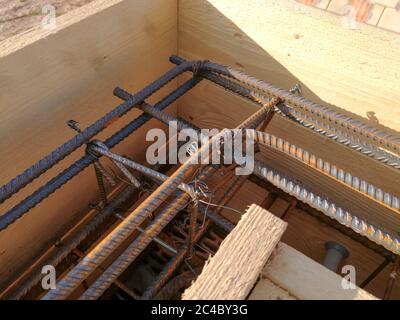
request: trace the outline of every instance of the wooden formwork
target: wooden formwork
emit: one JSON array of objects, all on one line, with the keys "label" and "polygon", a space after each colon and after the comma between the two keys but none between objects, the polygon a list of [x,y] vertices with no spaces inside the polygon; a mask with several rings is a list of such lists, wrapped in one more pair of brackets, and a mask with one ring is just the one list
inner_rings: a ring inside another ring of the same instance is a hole
[{"label": "wooden formwork", "polygon": [[[343,28],[340,17],[287,0],[262,1],[216,0],[98,0],[58,18],[56,29],[50,30],[38,29],[0,42],[0,148],[0,184],[6,182],[74,135],[73,131],[66,125],[67,120],[75,119],[83,129],[120,102],[111,93],[117,85],[134,93],[172,67],[167,59],[172,54],[179,54],[187,59],[207,59],[235,67],[278,86],[289,89],[299,82],[303,88],[303,95],[309,99],[365,118],[372,110],[381,125],[400,131],[399,35],[362,24],[355,31]],[[5,286],[88,212],[87,204],[97,198],[93,169],[88,169],[0,234],[0,288]],[[282,118],[275,117],[267,129],[269,133],[282,137],[399,197],[399,175],[396,171],[334,143]],[[371,222],[396,234],[400,228],[399,213],[378,205],[372,200],[278,152],[263,148],[261,158],[270,165],[303,182]],[[287,218],[288,227],[282,238],[284,242],[320,263],[324,257],[324,241],[334,239],[346,245],[350,252],[349,262],[355,266],[362,282],[384,259],[374,252],[308,215],[299,208]],[[255,106],[205,81],[167,110],[203,128],[233,127],[256,110]],[[2,214],[83,154],[83,147],[1,206]],[[147,129],[161,125],[154,120],[118,146],[117,151],[144,161],[145,148],[144,137]],[[247,182],[229,205],[242,210],[251,203],[261,204],[268,193],[251,182]],[[367,289],[380,298],[390,269],[385,270]],[[105,130],[98,138],[105,137],[140,113],[135,110]],[[271,211],[279,217],[289,203],[282,199],[277,201]],[[150,100],[155,101],[177,85],[175,80]],[[239,215],[223,211],[224,215],[235,221],[240,219]],[[397,289],[393,296],[400,297]],[[179,81],[187,79],[185,74]]]}]

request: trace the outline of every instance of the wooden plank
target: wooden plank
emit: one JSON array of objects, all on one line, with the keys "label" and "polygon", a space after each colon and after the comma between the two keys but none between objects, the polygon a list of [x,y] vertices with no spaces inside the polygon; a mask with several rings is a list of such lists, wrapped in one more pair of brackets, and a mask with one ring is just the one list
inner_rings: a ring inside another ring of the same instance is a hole
[{"label": "wooden plank", "polygon": [[[139,90],[171,68],[168,58],[170,54],[177,51],[177,8],[175,0],[98,0],[57,18],[57,27],[53,30],[38,29],[9,39],[0,44],[0,146],[3,151],[0,156],[0,184],[4,184],[75,134],[66,124],[67,119],[75,119],[83,129],[119,104],[120,100],[113,97],[112,91],[117,84],[133,92]],[[87,211],[87,205],[98,197],[93,168],[88,168],[77,178],[73,180],[5,231],[0,233],[0,287],[16,275],[39,253],[50,245]],[[85,153],[82,148],[76,152],[1,206],[1,214],[35,190],[41,185]],[[143,160],[146,145],[144,139],[147,129],[160,126],[158,121],[151,121],[132,137],[120,144],[115,150],[129,155],[138,160]],[[103,139],[139,115],[140,111],[132,111],[112,125],[96,138]],[[176,87],[177,82],[173,81],[148,101],[152,103]],[[176,105],[168,109],[176,115]]]},{"label": "wooden plank", "polygon": [[267,211],[258,206],[253,204],[242,217],[238,224],[223,242],[215,255],[207,263],[202,272],[195,282],[183,293],[183,300],[216,300],[245,299],[254,285],[262,268],[271,254],[286,228],[287,224]]},{"label": "wooden plank", "polygon": [[342,284],[342,278],[333,272],[287,245],[283,243],[279,243],[276,251],[270,261],[262,272],[262,276],[267,278],[280,287],[302,300],[374,300],[378,298],[365,291],[357,287],[354,289],[343,289]]}]

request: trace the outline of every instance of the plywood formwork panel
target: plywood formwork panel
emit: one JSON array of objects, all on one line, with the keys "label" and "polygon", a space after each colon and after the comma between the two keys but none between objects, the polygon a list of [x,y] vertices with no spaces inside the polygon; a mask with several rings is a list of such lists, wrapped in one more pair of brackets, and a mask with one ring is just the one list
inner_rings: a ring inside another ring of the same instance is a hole
[{"label": "plywood formwork panel", "polygon": [[[0,44],[0,147],[3,151],[0,156],[0,183],[2,185],[76,134],[66,124],[66,120],[75,119],[83,129],[122,102],[113,97],[112,91],[117,84],[132,92],[139,90],[172,67],[168,61],[169,55],[177,51],[177,8],[175,0],[97,0],[83,7],[57,18],[57,27],[52,30],[42,30],[39,25],[35,30],[6,40]],[[88,168],[77,178],[71,181],[60,190],[6,230],[0,233],[0,287],[15,275],[23,266],[48,244],[53,243],[57,237],[87,210],[87,204],[97,198],[93,168]],[[71,163],[83,155],[84,148],[80,148],[72,156],[55,167],[0,207],[3,213]],[[137,132],[134,139],[128,139],[115,149],[143,161],[145,146],[143,142],[147,128],[160,125],[155,120]],[[110,125],[98,138],[108,137],[119,128],[139,115],[140,111],[131,111],[122,119]],[[176,87],[177,82],[173,81],[148,101],[154,102]],[[176,107],[172,106],[169,110],[176,115]]]}]

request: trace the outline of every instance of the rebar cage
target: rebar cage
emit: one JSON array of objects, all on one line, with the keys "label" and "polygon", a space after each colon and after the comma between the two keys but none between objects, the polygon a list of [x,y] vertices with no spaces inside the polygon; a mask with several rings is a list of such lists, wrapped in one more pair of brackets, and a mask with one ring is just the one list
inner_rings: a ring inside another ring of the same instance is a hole
[{"label": "rebar cage", "polygon": [[[169,60],[177,66],[134,95],[117,87],[113,94],[123,100],[121,104],[85,129],[81,131],[73,120],[67,124],[78,132],[75,136],[0,188],[0,203],[4,202],[81,146],[87,145],[83,156],[0,217],[0,231],[5,229],[90,165],[94,165],[102,201],[100,213],[80,229],[52,255],[47,263],[56,265],[79,246],[89,234],[103,223],[109,216],[116,215],[122,221],[62,278],[55,289],[44,295],[43,299],[66,299],[127,239],[137,230],[141,232],[135,239],[81,295],[79,299],[98,299],[114,283],[132,297],[146,299],[154,297],[181,264],[193,254],[193,248],[213,223],[228,233],[235,225],[218,214],[220,210],[242,185],[246,177],[238,176],[219,201],[219,207],[212,211],[207,204],[204,182],[221,169],[221,165],[209,165],[197,160],[209,157],[206,146],[222,138],[224,134],[232,134],[232,129],[226,129],[192,152],[192,156],[169,177],[158,170],[159,166],[149,168],[110,150],[153,118],[170,125],[175,125],[177,130],[192,129],[200,133],[199,129],[190,123],[173,117],[162,111],[205,79],[260,106],[259,110],[237,126],[235,130],[243,130],[259,144],[282,152],[368,196],[381,205],[398,212],[400,208],[399,198],[286,141],[263,131],[274,115],[285,117],[322,136],[344,145],[354,152],[358,152],[394,169],[400,170],[400,138],[382,129],[308,100],[300,96],[298,87],[291,91],[284,90],[250,76],[240,71],[208,61],[188,61],[174,55]],[[301,183],[256,160],[253,176],[274,186],[380,246],[387,256],[400,253],[400,242],[396,236],[385,231],[332,202],[327,198],[312,191]],[[147,290],[139,297],[117,279],[146,248],[154,240],[173,255],[172,259]],[[178,250],[170,247],[158,237],[162,230],[189,206],[189,225],[186,243]],[[118,207],[143,186],[143,182],[130,172],[130,168],[159,185],[133,212],[126,216],[118,215]],[[107,157],[121,170],[130,185],[109,201],[104,185],[105,181],[112,185],[117,184],[100,162],[101,157]],[[143,113],[104,141],[95,140],[95,136],[111,122],[123,116],[133,108],[139,108]],[[148,98],[169,82],[185,72],[190,72],[193,76],[154,105],[145,102]],[[6,292],[6,297],[21,298],[40,281],[40,270],[36,270],[16,288],[12,288]],[[146,228],[141,228],[142,223],[163,204],[166,204]]]}]

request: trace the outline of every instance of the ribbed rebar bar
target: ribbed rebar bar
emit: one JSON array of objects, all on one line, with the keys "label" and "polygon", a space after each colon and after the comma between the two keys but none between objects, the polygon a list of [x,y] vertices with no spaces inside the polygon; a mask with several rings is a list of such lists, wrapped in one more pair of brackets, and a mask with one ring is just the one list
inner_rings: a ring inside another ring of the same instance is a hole
[{"label": "ribbed rebar bar", "polygon": [[97,182],[99,190],[100,196],[101,201],[103,202],[103,206],[106,206],[108,203],[107,194],[106,190],[102,173],[99,169],[97,160],[94,163],[94,169]]},{"label": "ribbed rebar bar", "polygon": [[[96,299],[107,289],[112,282],[110,279],[116,279],[133,261],[144,249],[151,241],[155,241],[157,236],[161,231],[176,215],[180,211],[187,205],[188,201],[193,195],[187,192],[179,195],[172,203],[171,202],[164,211],[164,213],[160,214],[154,222],[144,230],[141,231],[142,233],[124,252],[107,270],[107,274],[103,274],[95,283],[92,287],[87,290],[81,299]],[[215,169],[212,167],[206,167],[198,174],[197,180],[202,181],[208,178],[214,173]],[[168,179],[167,175],[165,180]]]},{"label": "ribbed rebar bar", "polygon": [[[286,117],[295,122],[317,133],[349,148],[395,169],[400,169],[400,157],[390,153],[372,144],[366,142],[355,136],[350,132],[344,132],[336,126],[325,123],[300,112],[284,103],[280,103],[275,109],[275,112],[281,116]],[[223,88],[251,101],[261,106],[269,100],[266,96],[242,86],[237,83],[211,72],[202,70],[199,75]],[[173,56],[169,59],[173,63],[178,65],[186,61],[182,58]]]},{"label": "ribbed rebar bar", "polygon": [[[100,145],[94,147],[94,151],[102,154],[105,156],[122,163],[142,173],[147,176],[152,178],[158,182],[165,182],[169,177],[166,175],[147,167],[140,164],[132,160],[122,156],[116,154],[111,152]],[[206,213],[209,218],[217,225],[225,231],[230,232],[234,228],[234,224],[224,218],[220,216],[215,212],[209,209],[206,210],[203,203],[199,203],[201,207],[200,206],[199,210],[202,214]],[[182,183],[177,187],[181,190],[187,193],[191,194],[192,198],[198,197],[196,190],[191,186],[185,183]],[[205,174],[205,178],[212,175],[216,169],[213,167],[207,167],[208,170],[206,170],[201,174]]]},{"label": "ribbed rebar bar", "polygon": [[106,127],[110,123],[115,119],[122,116],[135,106],[143,101],[178,76],[186,71],[194,70],[194,66],[198,66],[199,62],[188,62],[168,71],[158,79],[141,90],[133,97],[120,105],[95,122],[90,126],[56,149],[19,175],[0,188],[0,203],[3,202],[56,164],[92,138]]},{"label": "ribbed rebar bar", "polygon": [[[96,140],[96,145],[92,146],[93,150],[117,162],[125,165],[132,168],[157,181],[161,182],[165,182],[169,178],[168,176],[154,170],[138,163],[125,157],[112,152],[103,144],[97,141]],[[189,185],[185,183],[182,183],[177,187],[181,190],[189,194],[194,198],[196,198],[196,192],[194,188]]]},{"label": "ribbed rebar bar", "polygon": [[[149,104],[144,102],[140,104],[139,103],[138,108],[167,125],[171,125],[176,122],[177,126],[174,128],[178,130],[189,129],[193,129],[185,123],[162,111],[155,108]],[[133,95],[123,89],[117,86],[114,90],[114,95],[121,99],[125,101],[130,100]]]},{"label": "ribbed rebar bar", "polygon": [[[11,224],[20,218],[27,212],[53,193],[95,161],[97,158],[92,155],[86,155],[73,164],[48,182],[22,201],[0,217],[0,231],[5,229]],[[147,114],[142,114],[104,142],[108,148],[112,148],[123,140],[152,118]],[[196,85],[202,79],[197,77],[189,80],[175,90],[153,107],[162,110],[166,108],[184,94]]]},{"label": "ribbed rebar bar", "polygon": [[[113,199],[109,203],[106,207],[99,212],[93,219],[82,227],[70,238],[61,244],[57,250],[47,259],[45,264],[56,266],[74,249],[87,238],[88,235],[95,230],[108,218],[113,215],[117,208],[130,199],[134,195],[137,190],[136,187],[128,186]],[[13,300],[19,299],[23,296],[33,287],[40,282],[43,276],[41,272],[41,267],[35,269],[26,280],[25,280],[14,289],[7,293],[3,298]]]},{"label": "ribbed rebar bar", "polygon": [[381,129],[373,127],[359,119],[356,119],[351,116],[341,113],[326,106],[322,106],[290,92],[276,87],[264,81],[255,78],[242,71],[230,67],[217,64],[206,60],[201,66],[201,70],[205,70],[218,73],[236,80],[264,92],[268,95],[279,99],[283,102],[305,111],[314,117],[318,117],[322,120],[331,122],[350,131],[355,132],[374,143],[378,143],[396,153],[400,153],[400,137],[391,133],[386,132]]},{"label": "ribbed rebar bar", "polygon": [[66,299],[114,250],[125,240],[129,237],[131,233],[171,195],[181,182],[195,170],[196,166],[187,165],[180,167],[183,169],[177,171],[152,194],[104,239],[76,266],[57,284],[57,288],[48,292],[43,298],[44,300],[61,299]]},{"label": "ribbed rebar bar", "polygon": [[176,215],[180,211],[187,205],[190,198],[188,194],[184,193],[174,200],[165,208],[164,212],[159,214],[155,220],[149,226],[145,228],[144,232],[139,235],[125,250],[103,273],[81,296],[79,300],[94,300],[100,297],[110,286],[114,282],[151,242],[162,230]]},{"label": "ribbed rebar bar", "polygon": [[331,227],[344,235],[357,242],[381,256],[392,260],[396,255],[382,246],[372,241],[366,237],[360,234],[355,232],[351,229],[328,216],[304,202],[300,201],[293,196],[288,194],[265,179],[255,175],[252,175],[248,178],[251,182],[268,191],[268,196],[263,200],[262,207],[267,209],[270,208],[274,201],[278,197],[283,199],[290,204],[296,201],[296,208],[298,208],[308,215],[314,218],[320,222]]},{"label": "ribbed rebar bar", "polygon": [[[183,164],[178,169],[170,178],[166,181],[118,226],[102,241],[76,266],[59,282],[57,288],[52,290],[43,297],[44,300],[51,299],[65,299],[92,273],[94,269],[106,259],[144,220],[150,214],[164,201],[165,201],[184,180],[193,175],[195,170],[205,166],[209,161],[209,147],[226,135],[230,130],[226,129],[214,136],[198,150]],[[269,109],[263,108],[241,123],[237,128],[243,128],[244,125],[251,126],[268,114]]]},{"label": "ribbed rebar bar", "polygon": [[215,136],[209,140],[207,144],[200,149],[183,164],[178,169],[172,176],[159,187],[135,210],[88,254],[85,258],[66,275],[58,284],[56,289],[49,291],[43,298],[44,300],[55,299],[65,299],[106,259],[145,219],[148,216],[170,196],[183,181],[192,176],[197,168],[204,166],[205,161],[210,156],[207,152],[209,145],[225,133],[224,131],[220,134]]},{"label": "ribbed rebar bar", "polygon": [[246,133],[253,136],[258,143],[267,146],[284,153],[332,178],[365,195],[383,205],[397,211],[400,211],[400,199],[390,193],[386,192],[370,183],[355,176],[350,173],[345,171],[315,155],[281,138],[265,132],[247,130]]},{"label": "ribbed rebar bar", "polygon": [[350,228],[354,231],[366,237],[372,241],[384,247],[388,250],[396,254],[400,254],[400,242],[397,238],[373,225],[331,202],[327,199],[310,191],[299,183],[290,179],[284,175],[262,163],[255,161],[254,174],[261,178],[265,179],[277,187],[301,201],[320,211],[329,217]]},{"label": "ribbed rebar bar", "polygon": [[[184,260],[187,253],[187,248],[185,244],[184,247],[180,249],[178,254],[172,258],[150,286],[146,289],[141,298],[143,300],[149,300],[153,298],[157,293],[173,275],[177,269]],[[198,242],[208,229],[211,224],[210,221],[207,221],[204,226],[197,231],[194,239],[194,243]]]},{"label": "ribbed rebar bar", "polygon": [[[253,131],[255,137],[258,142],[267,146],[272,147],[277,150],[283,152],[320,171],[358,191],[372,198],[381,204],[396,210],[400,210],[400,199],[361,179],[348,173],[324,160],[282,139],[267,133],[258,131]],[[158,114],[157,118],[165,123],[177,123],[179,130],[186,128],[197,130],[188,124],[181,121],[158,110],[157,114]],[[117,96],[123,99],[128,99],[131,95],[122,89],[118,88],[115,91]],[[154,110],[156,110],[147,104],[146,112],[152,115],[155,114]],[[271,108],[278,101],[270,101],[266,108]],[[253,121],[253,125],[259,123],[261,120],[255,121],[251,117],[246,121],[250,122]],[[242,124],[242,127],[248,127],[248,124]],[[249,130],[246,130],[247,134],[251,134]]]}]

